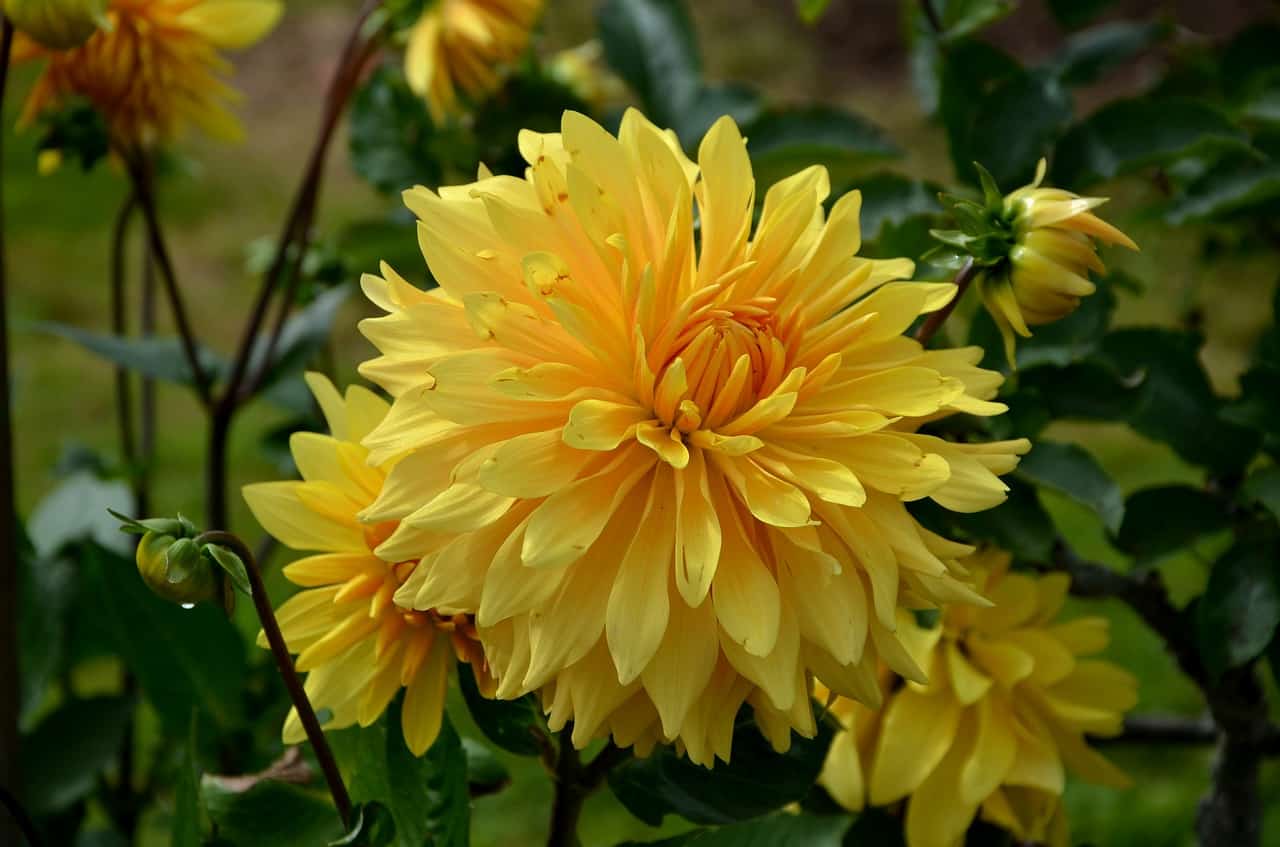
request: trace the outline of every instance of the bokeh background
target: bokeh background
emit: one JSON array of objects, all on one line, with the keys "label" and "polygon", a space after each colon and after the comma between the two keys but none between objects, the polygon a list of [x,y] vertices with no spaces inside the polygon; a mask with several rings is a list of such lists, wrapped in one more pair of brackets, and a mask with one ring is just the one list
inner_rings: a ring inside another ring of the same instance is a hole
[{"label": "bokeh background", "polygon": [[[59,464],[82,447],[113,455],[116,439],[111,368],[82,348],[31,329],[36,322],[53,321],[107,332],[107,251],[113,219],[127,188],[122,174],[106,165],[85,176],[69,166],[50,176],[36,175],[33,134],[13,132],[16,108],[32,73],[17,71],[5,116],[5,219],[9,229],[17,475],[21,512],[27,515],[56,484]],[[231,148],[191,138],[168,168],[161,199],[178,271],[200,332],[213,347],[230,351],[256,288],[252,243],[276,232],[317,120],[323,91],[355,4],[336,0],[289,0],[286,19],[267,40],[234,59],[247,141]],[[953,184],[944,131],[924,115],[912,89],[899,3],[888,0],[836,0],[816,28],[799,23],[790,0],[695,0],[691,5],[710,80],[750,82],[778,103],[819,101],[845,105],[874,119],[906,153],[896,171]],[[1230,393],[1264,324],[1278,274],[1274,252],[1228,249],[1206,232],[1175,229],[1140,211],[1159,195],[1159,184],[1128,178],[1110,187],[1109,217],[1142,244],[1141,254],[1108,257],[1149,286],[1141,298],[1121,291],[1117,324],[1200,325],[1207,338],[1203,359],[1219,391]],[[1196,801],[1206,786],[1210,753],[1205,749],[1116,748],[1113,755],[1135,778],[1132,790],[1115,792],[1072,783],[1067,794],[1076,841],[1107,845],[1181,845],[1191,843]],[[188,391],[162,384],[153,499],[158,509],[199,515],[204,434],[203,416]],[[366,271],[389,249],[413,262],[412,241],[389,246],[369,228],[395,203],[356,177],[340,144],[330,159],[317,229],[367,261]],[[1111,656],[1141,678],[1140,712],[1196,714],[1201,702],[1150,634],[1117,602],[1100,605],[1115,624]],[[1058,425],[1055,438],[1086,442],[1127,493],[1155,482],[1199,480],[1172,452],[1121,427],[1101,425]],[[534,762],[512,762],[514,783],[500,795],[476,801],[475,845],[536,844],[544,832],[551,787]],[[1132,19],[1160,15],[1177,22],[1188,38],[1218,40],[1278,13],[1276,4],[1253,0],[1134,2],[1117,3],[1107,15]],[[238,419],[232,442],[233,484],[278,477],[279,471],[260,445],[288,416],[259,401]],[[1059,47],[1063,35],[1041,0],[1030,0],[983,36],[1029,63]],[[540,53],[578,44],[594,33],[592,1],[551,0],[536,44]],[[1123,93],[1141,91],[1162,73],[1164,57],[1155,50],[1076,93],[1079,114]],[[367,310],[361,298],[351,296],[337,320],[331,354],[338,380],[355,379],[355,365],[371,351],[354,327]],[[587,845],[658,834],[632,820],[605,794],[593,798],[582,831]],[[1047,504],[1078,550],[1101,561],[1118,561],[1092,513],[1052,498]],[[1210,560],[1221,551],[1211,540],[1160,563],[1177,602],[1202,590]],[[1280,844],[1280,762],[1265,765],[1269,843]],[[105,661],[82,669],[71,682],[82,694],[109,683],[116,671]],[[233,529],[255,536],[253,520],[237,498],[233,506]],[[451,711],[466,733],[465,708]]]}]

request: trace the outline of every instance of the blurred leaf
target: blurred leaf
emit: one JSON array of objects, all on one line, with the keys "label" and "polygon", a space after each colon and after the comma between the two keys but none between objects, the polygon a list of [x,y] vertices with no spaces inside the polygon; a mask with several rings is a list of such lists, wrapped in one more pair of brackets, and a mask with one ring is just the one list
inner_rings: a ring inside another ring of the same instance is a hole
[{"label": "blurred leaf", "polygon": [[[194,380],[186,359],[181,341],[175,338],[124,339],[109,335],[96,333],[54,322],[38,322],[27,326],[32,329],[54,335],[73,342],[111,362],[136,372],[142,376],[189,386],[194,385]],[[227,365],[215,352],[203,347],[197,347],[197,354],[202,367],[206,373],[220,373]]]},{"label": "blurred leaf", "polygon": [[90,103],[82,98],[73,98],[70,102],[59,108],[41,110],[37,118],[40,139],[37,145],[39,151],[56,150],[63,159],[77,162],[83,171],[88,172],[110,152],[110,134],[101,113]]},{"label": "blurred leaf", "polygon": [[1052,520],[1044,509],[1034,487],[1016,478],[1008,478],[1004,481],[1010,488],[1006,502],[991,510],[957,517],[957,522],[966,529],[966,534],[976,539],[991,542],[1024,561],[1043,562],[1049,560],[1056,537],[1056,532]]},{"label": "blurred leaf", "polygon": [[[530,63],[520,68],[520,73],[509,76],[501,88],[491,94],[473,112],[472,133],[477,151],[471,158],[484,162],[495,173],[523,177],[527,164],[519,150],[517,141],[521,130],[555,133],[560,132],[563,113],[568,110],[589,113],[591,108],[566,84],[545,71],[542,66]],[[459,169],[474,170],[474,165],[469,160],[464,167],[458,162]],[[420,253],[415,264],[423,264]],[[416,236],[411,243],[416,248]]]},{"label": "blurred leaf", "polygon": [[232,585],[246,595],[251,595],[251,589],[246,568],[239,556],[227,548],[212,544],[204,548],[210,556],[227,576],[232,580]]},{"label": "blurred leaf", "polygon": [[1204,595],[1198,601],[1196,611],[1198,643],[1207,667],[1214,676],[1254,659],[1267,647],[1280,621],[1280,576],[1275,565],[1276,536],[1274,528],[1269,531],[1247,533],[1238,539],[1235,545],[1214,563]]},{"label": "blurred leaf", "polygon": [[1254,432],[1220,419],[1221,401],[1214,393],[1198,357],[1199,338],[1191,334],[1157,328],[1135,328],[1111,332],[1104,341],[1099,361],[1114,371],[1131,396],[1127,418],[1133,428],[1147,437],[1166,443],[1187,461],[1221,472],[1237,471],[1250,460],[1256,451],[1259,439]]},{"label": "blurred leaf", "polygon": [[1111,103],[1070,129],[1057,146],[1053,176],[1060,185],[1080,188],[1151,165],[1167,165],[1183,157],[1213,152],[1249,149],[1247,136],[1222,113],[1205,102],[1181,98],[1140,97]]},{"label": "blurred leaf", "polygon": [[491,794],[498,791],[510,782],[511,776],[507,768],[489,747],[474,739],[463,737],[461,741],[466,759],[468,781],[472,795]]},{"label": "blurred leaf", "polygon": [[731,761],[708,769],[692,763],[668,747],[660,746],[647,757],[629,760],[609,773],[609,784],[615,796],[633,815],[651,826],[659,826],[666,814],[677,814],[693,822],[703,824],[726,824],[758,817],[801,799],[816,781],[834,730],[826,721],[819,721],[816,738],[793,737],[789,752],[778,754],[762,735],[748,709],[741,710],[735,725]]},{"label": "blurred leaf", "polygon": [[822,16],[830,5],[831,0],[795,0],[798,14],[803,21],[809,24],[816,23]]},{"label": "blurred leaf", "polygon": [[1144,489],[1131,495],[1126,502],[1124,519],[1116,536],[1117,547],[1148,563],[1159,556],[1186,549],[1201,536],[1227,529],[1229,525],[1228,515],[1217,498],[1202,490],[1183,485],[1171,485]]},{"label": "blurred leaf", "polygon": [[353,169],[379,191],[396,192],[418,185],[437,186],[442,178],[440,162],[431,145],[435,130],[424,101],[410,90],[400,71],[386,62],[373,72],[353,98],[350,109],[348,146]]},{"label": "blurred leaf", "polygon": [[1220,162],[1189,184],[1170,204],[1164,214],[1165,220],[1173,225],[1222,219],[1234,216],[1256,215],[1265,208],[1280,206],[1280,163],[1264,162],[1245,157]]},{"label": "blurred leaf", "polygon": [[21,726],[25,730],[45,699],[50,684],[61,670],[67,650],[68,624],[67,617],[76,591],[75,568],[63,557],[38,557],[28,544],[22,544],[17,556],[19,576],[18,631],[19,657],[19,678],[21,685]]},{"label": "blurred leaf", "polygon": [[135,675],[144,694],[156,709],[170,734],[180,736],[186,732],[193,707],[210,716],[222,731],[243,725],[246,660],[240,635],[220,609],[206,603],[187,610],[154,596],[143,584],[132,561],[110,553],[94,545],[84,545],[79,561],[88,596],[92,596],[96,614],[126,667]]},{"label": "blurred leaf", "polygon": [[1280,466],[1273,466],[1268,467],[1257,470],[1250,474],[1242,487],[1241,493],[1246,502],[1255,501],[1271,512],[1276,519],[1280,521]]},{"label": "blurred leaf", "polygon": [[396,843],[397,832],[394,820],[390,812],[383,804],[376,802],[369,802],[356,805],[351,812],[352,824],[348,832],[340,838],[329,843],[328,847],[388,847]]},{"label": "blurred leaf", "polygon": [[[1082,362],[1099,349],[1109,327],[1116,303],[1113,285],[1107,280],[1100,280],[1096,293],[1082,299],[1080,307],[1062,320],[1035,328],[1031,338],[1020,339],[1015,353],[1019,372],[1022,376],[1034,369],[1046,365],[1062,367]],[[1000,334],[986,309],[975,316],[970,328],[969,342],[983,347],[990,354],[984,358],[989,367],[1008,372]]]},{"label": "blurred leaf", "polygon": [[943,28],[942,39],[947,40],[956,40],[974,33],[1007,16],[1017,8],[1018,0],[928,0],[936,10]]},{"label": "blurred leaf", "polygon": [[1136,22],[1132,21],[1121,21],[1100,25],[1072,35],[1048,63],[1048,70],[1068,85],[1085,85],[1094,83],[1107,72],[1131,59],[1165,38],[1172,32],[1172,27],[1163,21]]},{"label": "blurred leaf", "polygon": [[469,664],[460,663],[458,667],[459,684],[470,714],[478,727],[487,738],[499,748],[518,755],[539,756],[545,742],[538,741],[543,732],[537,704],[531,695],[511,701],[496,700],[483,697],[478,690],[473,672]]},{"label": "blurred leaf", "polygon": [[[848,815],[833,815],[819,816],[800,814],[779,813],[757,820],[711,829],[700,829],[657,842],[644,842],[652,847],[840,847],[845,833],[853,821]],[[624,847],[641,847],[639,842],[628,842]]]},{"label": "blurred leaf", "polygon": [[[259,390],[268,391],[288,376],[300,373],[315,354],[323,347],[328,338],[337,313],[350,294],[350,288],[345,285],[323,291],[312,301],[292,314],[285,322],[272,352],[272,358]],[[250,355],[249,373],[257,373],[266,354],[267,337],[265,333],[258,336]]]},{"label": "blurred leaf", "polygon": [[701,84],[690,102],[670,124],[688,151],[693,154],[704,135],[721,116],[730,115],[740,127],[746,127],[759,118],[762,106],[758,93],[746,86],[734,84]]},{"label": "blurred leaf", "polygon": [[337,238],[337,246],[349,267],[374,272],[383,260],[409,281],[422,288],[435,284],[429,277],[421,251],[417,243],[415,217],[406,210],[402,209],[385,217],[353,221],[343,227]]},{"label": "blurred leaf", "polygon": [[882,809],[871,807],[859,813],[844,839],[844,847],[906,847],[903,819]]},{"label": "blurred leaf", "polygon": [[110,508],[125,513],[132,511],[133,497],[128,485],[118,480],[102,480],[90,472],[78,471],[67,477],[35,507],[28,522],[27,529],[36,552],[41,556],[53,556],[73,543],[90,540],[113,551],[126,555],[132,555],[134,540],[118,530],[119,524],[108,512]]},{"label": "blurred leaf", "polygon": [[918,216],[929,216],[939,213],[942,208],[937,198],[940,187],[930,182],[908,178],[895,173],[880,172],[858,180],[849,188],[856,188],[862,195],[860,219],[863,242],[877,241],[886,225],[900,226],[909,219]]},{"label": "blurred leaf", "polygon": [[171,847],[202,847],[200,774],[196,731],[198,723],[196,715],[193,711],[185,745],[179,763],[174,805],[174,812]]},{"label": "blurred leaf", "polygon": [[1076,29],[1086,24],[1097,16],[1104,10],[1114,4],[1115,0],[1048,0],[1048,4],[1054,16],[1060,25],[1068,29]]},{"label": "blurred leaf", "polygon": [[393,787],[397,789],[413,775],[425,776],[424,786],[407,800],[425,808],[425,837],[417,843],[429,843],[435,847],[465,847],[469,844],[470,806],[466,756],[458,736],[446,714],[438,737],[423,759],[414,759],[401,740],[398,746],[401,752],[398,757],[389,752],[390,774]]},{"label": "blurred leaf", "polygon": [[96,697],[91,699],[71,699],[43,719],[29,735],[23,738],[21,748],[24,797],[29,813],[37,818],[66,808],[87,796],[94,788],[101,773],[114,763],[123,741],[135,704],[130,697]]},{"label": "blurred leaf", "polygon": [[1118,532],[1124,517],[1125,507],[1123,496],[1118,486],[1102,468],[1091,454],[1078,445],[1057,443],[1043,440],[1037,442],[1029,453],[1023,457],[1015,473],[1039,486],[1057,491],[1094,511],[1111,532]]},{"label": "blurred leaf", "polygon": [[863,117],[844,110],[823,106],[768,111],[743,129],[743,134],[749,139],[748,148],[758,184],[763,187],[813,164],[824,164],[838,181],[868,163],[899,155],[899,149],[890,142],[881,129]]},{"label": "blurred leaf", "polygon": [[[598,7],[597,20],[599,35],[608,65],[638,94],[648,116],[661,127],[677,127],[683,113],[695,100],[701,86],[702,68],[692,22],[685,4],[679,0],[606,0]],[[681,138],[685,144],[694,143],[693,139]]]},{"label": "blurred leaf", "polygon": [[218,835],[238,847],[317,847],[343,836],[341,821],[327,795],[319,791],[272,780],[260,780],[246,791],[234,791],[216,778],[206,775],[202,780],[202,796]]}]

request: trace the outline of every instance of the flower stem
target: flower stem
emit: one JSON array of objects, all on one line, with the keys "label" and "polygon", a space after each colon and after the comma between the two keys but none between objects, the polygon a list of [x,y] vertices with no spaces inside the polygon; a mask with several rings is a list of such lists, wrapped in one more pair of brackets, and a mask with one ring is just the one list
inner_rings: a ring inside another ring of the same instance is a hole
[{"label": "flower stem", "polygon": [[[125,279],[127,274],[126,241],[131,220],[136,207],[134,196],[130,193],[120,208],[113,227],[110,251],[110,300],[112,331],[115,337],[125,339],[127,332]],[[145,514],[140,504],[138,462],[131,380],[128,368],[118,364],[115,368],[115,398],[120,440],[121,457],[126,466],[134,496],[134,509],[136,513]]]},{"label": "flower stem", "polygon": [[630,757],[630,751],[610,743],[592,760],[584,766],[568,732],[561,732],[559,750],[552,775],[555,783],[555,791],[547,847],[577,847],[580,843],[577,833],[583,807],[587,799],[604,784],[610,771]]},{"label": "flower stem", "polygon": [[954,310],[976,276],[976,267],[971,259],[966,261],[957,273],[954,279],[957,289],[953,298],[942,308],[932,314],[916,332],[915,339],[922,345],[926,345]]},{"label": "flower stem", "polygon": [[196,538],[197,543],[212,543],[226,547],[233,551],[244,563],[250,584],[253,603],[274,659],[323,773],[330,792],[345,827],[349,826],[351,806],[348,793],[322,729],[295,668],[287,646],[276,619],[255,557],[247,545],[232,533],[214,530],[205,532]]}]

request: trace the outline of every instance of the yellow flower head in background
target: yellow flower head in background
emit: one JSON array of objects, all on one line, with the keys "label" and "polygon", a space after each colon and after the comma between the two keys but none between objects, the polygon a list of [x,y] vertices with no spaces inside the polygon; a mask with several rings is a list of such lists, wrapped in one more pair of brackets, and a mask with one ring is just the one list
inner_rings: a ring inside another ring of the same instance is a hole
[{"label": "yellow flower head in background", "polygon": [[45,66],[26,102],[21,120],[24,125],[76,98],[84,98],[102,115],[114,144],[127,147],[149,146],[170,141],[192,125],[221,140],[237,140],[242,131],[228,107],[237,95],[223,80],[230,68],[218,50],[244,48],[263,38],[276,23],[284,7],[279,0],[111,0],[104,25],[79,46],[65,50],[51,50],[28,38],[19,38],[14,47],[15,60],[42,59]]},{"label": "yellow flower head in background", "polygon": [[846,729],[833,742],[820,781],[840,804],[852,810],[907,799],[906,830],[908,847],[957,847],[976,815],[1012,831],[1019,841],[1067,845],[1067,829],[1060,802],[1066,770],[1096,783],[1123,788],[1128,779],[1086,743],[1085,734],[1106,737],[1121,732],[1123,714],[1137,702],[1136,680],[1127,672],[1104,660],[1082,658],[1103,651],[1109,640],[1106,618],[1085,618],[1056,622],[1070,583],[1066,574],[1037,576],[1009,572],[1009,555],[985,550],[965,560],[979,590],[994,603],[994,607],[954,606],[944,609],[938,627],[919,628],[909,614],[902,613],[901,638],[930,679],[927,685],[903,681],[891,691],[879,713],[842,699],[832,707]]},{"label": "yellow flower head in background", "polygon": [[93,33],[107,22],[105,14],[107,0],[3,0],[3,11],[18,31],[44,47],[57,50],[69,49],[84,43]]},{"label": "yellow flower head in background", "polygon": [[[323,552],[293,562],[283,569],[288,580],[305,588],[282,605],[277,616],[289,650],[298,653],[297,669],[308,673],[305,688],[312,704],[333,714],[326,726],[335,728],[375,722],[401,687],[407,689],[402,712],[403,734],[408,747],[419,756],[430,747],[440,729],[448,680],[454,658],[471,663],[482,689],[491,690],[471,617],[427,609],[418,612],[395,607],[392,597],[418,565],[414,561],[387,563],[371,552],[395,530],[395,523],[365,524],[358,517],[381,493],[390,464],[369,465],[360,440],[383,420],[389,406],[366,388],[348,387],[344,398],[325,377],[309,373],[308,382],[327,419],[331,434],[294,433],[290,446],[303,480],[246,485],[243,495],[261,526],[290,548]],[[305,735],[295,712],[291,712],[283,730],[286,743],[301,743]]]},{"label": "yellow flower head in background", "polygon": [[442,122],[459,111],[459,97],[478,98],[498,88],[502,67],[518,59],[527,46],[531,30],[546,0],[435,0],[411,30],[405,56],[405,76],[410,87],[425,99],[433,121]]},{"label": "yellow flower head in background", "polygon": [[811,735],[810,674],[842,693],[874,700],[877,656],[908,676],[924,679],[895,636],[899,606],[980,599],[965,586],[956,559],[973,549],[936,536],[915,523],[903,502],[930,496],[947,508],[975,512],[1003,501],[1006,488],[996,475],[1013,469],[1027,441],[959,444],[915,432],[923,422],[958,412],[993,415],[1000,375],[977,368],[978,348],[928,351],[902,334],[920,314],[939,308],[954,295],[954,285],[896,282],[914,271],[911,261],[859,259],[859,193],[845,194],[825,217],[828,173],[812,166],[769,188],[753,234],[756,186],[744,139],[731,118],[721,118],[702,141],[697,165],[685,157],[676,138],[630,110],[616,138],[580,113],[565,113],[560,134],[520,133],[525,178],[486,175],[470,185],[405,192],[437,290],[418,291],[384,265],[382,277],[365,277],[365,292],[387,315],[361,324],[381,355],[360,368],[395,397],[390,414],[364,441],[375,463],[403,455],[365,519],[401,523],[378,553],[388,560],[423,558],[395,598],[401,606],[473,611],[503,698],[540,690],[553,730],[572,722],[575,745],[608,733],[621,746],[677,742],[695,762],[728,759],[734,714],[746,702],[778,750],[789,746],[791,729]]},{"label": "yellow flower head in background", "polygon": [[1093,240],[1137,250],[1137,245],[1121,231],[1091,212],[1106,202],[1106,198],[1082,197],[1066,190],[1041,187],[1047,164],[1040,160],[1034,181],[1004,197],[1003,218],[1011,224],[1013,242],[1006,264],[995,272],[982,274],[977,282],[985,305],[1001,331],[1010,363],[1014,361],[1014,333],[1030,338],[1030,326],[1056,322],[1073,312],[1080,305],[1080,299],[1093,293],[1097,287],[1089,278],[1089,272],[1105,273]]}]

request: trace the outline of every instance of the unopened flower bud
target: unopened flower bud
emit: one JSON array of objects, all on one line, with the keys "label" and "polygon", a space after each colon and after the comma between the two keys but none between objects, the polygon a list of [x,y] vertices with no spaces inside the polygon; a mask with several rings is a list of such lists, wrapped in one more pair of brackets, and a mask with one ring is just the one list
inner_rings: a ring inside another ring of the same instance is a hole
[{"label": "unopened flower bud", "polygon": [[201,552],[200,546],[192,539],[150,530],[143,536],[137,548],[136,559],[138,569],[145,583],[158,595],[176,603],[192,604],[218,596],[219,578],[215,564]]},{"label": "unopened flower bud", "polygon": [[107,0],[3,0],[3,10],[16,29],[46,48],[57,50],[68,50],[79,46],[88,40],[106,21]]}]

